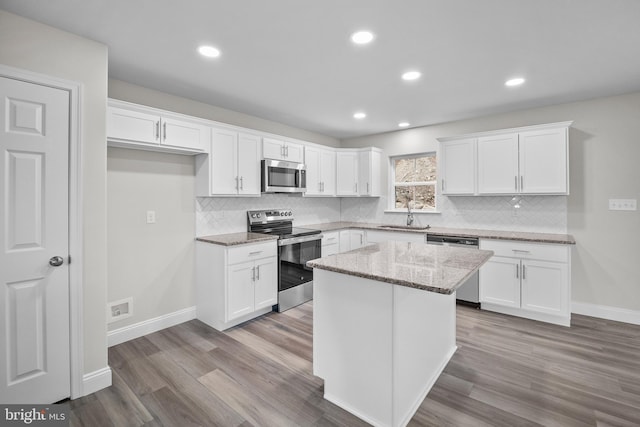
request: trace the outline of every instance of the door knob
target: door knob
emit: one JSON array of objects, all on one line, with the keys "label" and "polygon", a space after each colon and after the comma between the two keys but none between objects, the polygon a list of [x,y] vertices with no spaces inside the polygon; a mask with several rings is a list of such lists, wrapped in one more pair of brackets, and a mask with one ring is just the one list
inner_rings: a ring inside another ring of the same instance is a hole
[{"label": "door knob", "polygon": [[62,265],[64,261],[63,257],[57,256],[53,256],[55,257],[50,258],[49,263],[51,266],[56,267],[60,266]]}]

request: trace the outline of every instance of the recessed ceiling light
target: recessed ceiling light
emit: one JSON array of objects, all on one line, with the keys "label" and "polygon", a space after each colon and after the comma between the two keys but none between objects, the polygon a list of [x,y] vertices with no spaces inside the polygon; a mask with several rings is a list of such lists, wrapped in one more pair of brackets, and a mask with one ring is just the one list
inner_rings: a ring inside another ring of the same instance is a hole
[{"label": "recessed ceiling light", "polygon": [[421,73],[418,71],[408,71],[410,72],[406,72],[402,75],[402,79],[408,81],[415,80],[421,77]]},{"label": "recessed ceiling light", "polygon": [[362,112],[357,112],[352,116],[356,119],[364,119],[366,117],[366,113]]},{"label": "recessed ceiling light", "polygon": [[410,126],[410,123],[406,122],[402,122],[398,124],[399,125],[397,126],[402,128]]},{"label": "recessed ceiling light", "polygon": [[219,57],[221,53],[219,49],[216,48],[211,46],[207,46],[203,45],[198,48],[198,52],[203,56],[212,58]]},{"label": "recessed ceiling light", "polygon": [[366,31],[359,31],[352,34],[351,37],[352,42],[356,44],[365,44],[369,43],[373,40],[374,36],[372,32]]},{"label": "recessed ceiling light", "polygon": [[505,82],[505,85],[510,87],[517,86],[518,86],[524,83],[525,81],[525,79],[520,77],[516,78],[513,78]]}]

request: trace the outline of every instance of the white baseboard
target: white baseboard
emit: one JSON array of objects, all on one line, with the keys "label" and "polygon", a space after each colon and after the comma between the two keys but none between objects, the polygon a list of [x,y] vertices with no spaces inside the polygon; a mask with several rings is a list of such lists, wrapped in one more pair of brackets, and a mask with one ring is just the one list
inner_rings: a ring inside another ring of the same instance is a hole
[{"label": "white baseboard", "polygon": [[112,385],[112,372],[108,366],[99,370],[83,375],[83,384],[82,395],[85,396],[96,392],[100,390],[108,387]]},{"label": "white baseboard", "polygon": [[626,309],[615,307],[578,302],[573,301],[572,304],[572,312],[576,314],[584,315],[599,318],[633,324],[640,325],[640,311]]},{"label": "white baseboard", "polygon": [[194,306],[171,313],[137,323],[110,331],[107,334],[109,347],[164,329],[196,318],[196,307]]}]

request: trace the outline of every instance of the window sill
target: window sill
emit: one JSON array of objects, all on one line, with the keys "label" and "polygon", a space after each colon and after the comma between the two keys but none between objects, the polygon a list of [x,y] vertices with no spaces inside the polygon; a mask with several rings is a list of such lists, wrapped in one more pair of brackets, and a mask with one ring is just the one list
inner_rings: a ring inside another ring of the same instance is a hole
[{"label": "window sill", "polygon": [[[441,214],[441,211],[435,210],[430,211],[416,210],[412,210],[411,213],[414,214]],[[408,215],[407,209],[388,209],[383,211],[385,212],[383,213],[395,213]]]}]

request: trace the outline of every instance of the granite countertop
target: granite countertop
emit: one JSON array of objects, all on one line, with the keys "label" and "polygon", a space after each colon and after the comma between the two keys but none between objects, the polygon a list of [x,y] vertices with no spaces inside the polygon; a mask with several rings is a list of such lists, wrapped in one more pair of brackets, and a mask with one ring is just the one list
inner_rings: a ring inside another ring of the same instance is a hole
[{"label": "granite countertop", "polygon": [[231,246],[244,244],[257,243],[269,241],[274,241],[279,238],[277,236],[259,233],[241,232],[236,233],[224,234],[197,237],[196,240],[198,241],[226,246]]},{"label": "granite countertop", "polygon": [[307,266],[413,288],[444,294],[451,294],[460,286],[482,265],[493,255],[493,251],[472,249],[407,242],[390,241],[371,245],[358,249],[313,260],[307,262]]},{"label": "granite countertop", "polygon": [[568,244],[572,245],[576,243],[573,236],[566,234],[542,233],[476,229],[466,229],[456,228],[434,227],[428,229],[420,228],[413,229],[399,228],[382,227],[386,224],[355,222],[338,222],[304,225],[305,228],[314,228],[323,231],[335,231],[343,229],[359,229],[385,231],[404,232],[438,235],[453,235],[463,237],[475,237],[489,239],[509,240],[533,242],[539,243]]}]

